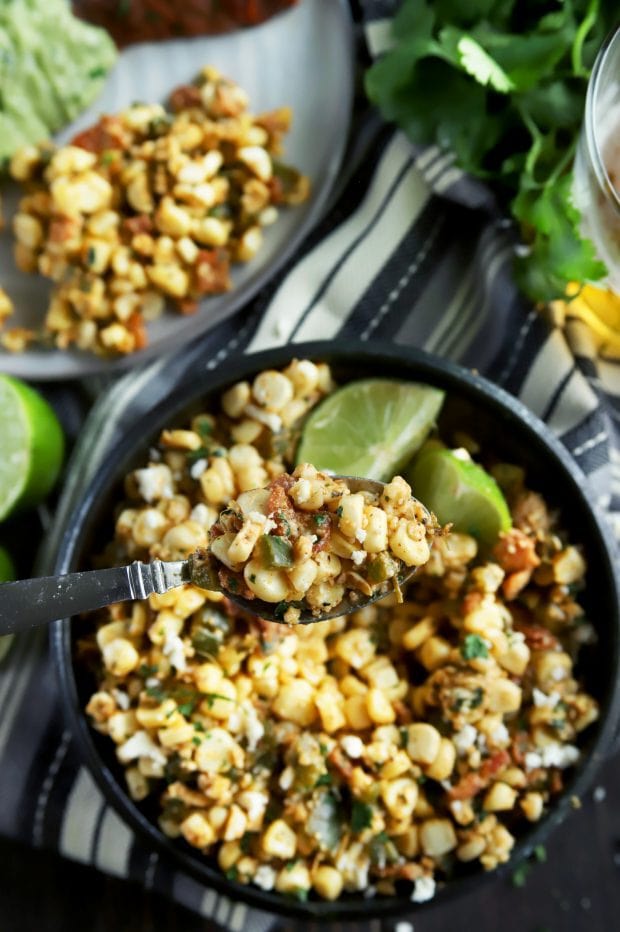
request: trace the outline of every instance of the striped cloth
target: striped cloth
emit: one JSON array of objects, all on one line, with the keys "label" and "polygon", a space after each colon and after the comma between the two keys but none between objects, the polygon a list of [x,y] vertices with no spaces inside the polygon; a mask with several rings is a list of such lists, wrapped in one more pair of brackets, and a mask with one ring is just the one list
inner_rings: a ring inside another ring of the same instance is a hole
[{"label": "striped cloth", "polygon": [[[562,331],[521,299],[510,277],[515,234],[496,212],[488,191],[459,172],[448,155],[435,148],[415,152],[402,134],[383,124],[375,113],[366,113],[357,122],[346,165],[330,210],[293,262],[251,306],[172,357],[161,359],[116,381],[98,398],[80,434],[58,509],[37,570],[48,571],[71,509],[111,444],[136,425],[144,411],[157,403],[187,374],[200,367],[217,368],[234,355],[284,343],[351,335],[366,341],[387,341],[416,346],[477,369],[515,394],[548,423],[567,446],[590,481],[616,530],[620,532],[620,362],[597,355],[595,343],[582,321],[569,318]],[[131,878],[172,897],[227,929],[257,932],[272,927],[275,918],[230,901],[199,885],[143,846],[108,806],[78,757],[70,734],[64,730],[53,671],[47,657],[45,631],[17,638],[0,668],[0,832],[39,847],[48,847],[114,875]],[[389,41],[389,17],[396,4],[382,0],[362,0],[359,6],[369,53],[379,55]]]}]

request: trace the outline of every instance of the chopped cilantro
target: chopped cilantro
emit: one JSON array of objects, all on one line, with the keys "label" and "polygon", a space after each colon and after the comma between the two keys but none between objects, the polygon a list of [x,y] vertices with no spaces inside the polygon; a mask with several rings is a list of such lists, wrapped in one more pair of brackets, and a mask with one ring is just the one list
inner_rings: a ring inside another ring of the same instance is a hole
[{"label": "chopped cilantro", "polygon": [[533,853],[535,858],[538,863],[545,863],[547,860],[547,852],[545,846],[540,844],[533,849]]},{"label": "chopped cilantro", "polygon": [[484,659],[488,658],[488,648],[484,639],[480,636],[476,634],[468,634],[461,645],[460,650],[464,659],[468,660],[480,658]]},{"label": "chopped cilantro", "polygon": [[289,603],[284,601],[279,603],[278,603],[274,611],[274,617],[278,619],[283,619],[285,614],[289,607]]},{"label": "chopped cilantro", "polygon": [[437,145],[452,152],[460,169],[492,184],[501,208],[513,216],[528,247],[527,254],[515,258],[518,281],[527,295],[538,303],[564,297],[568,282],[599,281],[605,274],[605,265],[597,259],[592,242],[582,238],[579,210],[574,206],[572,165],[582,123],[588,78],[598,49],[616,21],[617,4],[596,0],[575,0],[569,3],[519,3],[515,0],[467,4],[451,2],[431,3],[420,0],[404,0],[392,24],[393,46],[373,64],[366,76],[366,92],[387,118],[402,126],[416,145]]},{"label": "chopped cilantro", "polygon": [[107,72],[106,68],[102,66],[98,66],[93,68],[88,72],[88,76],[92,79],[95,79],[106,76]]},{"label": "chopped cilantro", "polygon": [[146,688],[146,695],[160,702],[164,700],[168,695],[166,691],[160,686],[152,686]]},{"label": "chopped cilantro", "polygon": [[298,863],[297,860],[291,860],[285,865],[285,869],[287,872],[291,872],[297,863]]},{"label": "chopped cilantro", "polygon": [[322,527],[328,524],[330,520],[329,516],[325,514],[315,514],[313,519],[315,523],[318,527]]},{"label": "chopped cilantro", "polygon": [[331,774],[326,772],[320,775],[315,784],[315,787],[326,786],[331,785],[333,781]]},{"label": "chopped cilantro", "polygon": [[304,902],[308,901],[309,891],[307,888],[297,888],[293,894],[299,901]]},{"label": "chopped cilantro", "polygon": [[158,664],[149,665],[145,664],[141,664],[137,671],[139,676],[146,679],[152,676],[158,672]]},{"label": "chopped cilantro", "polygon": [[226,878],[231,881],[236,881],[238,878],[238,868],[234,865],[225,872]]},{"label": "chopped cilantro", "polygon": [[351,821],[351,830],[356,833],[360,832],[366,828],[370,827],[372,821],[373,811],[371,806],[359,800],[355,799],[352,804]]},{"label": "chopped cilantro", "polygon": [[178,706],[178,710],[183,716],[187,716],[191,715],[194,710],[196,705],[195,701],[190,701],[181,704]]},{"label": "chopped cilantro", "polygon": [[202,742],[201,738],[197,736],[193,736],[195,737],[192,737],[192,743],[196,746],[200,746]]},{"label": "chopped cilantro", "polygon": [[343,513],[343,508],[344,507],[340,506],[336,509],[336,512],[335,512],[338,517],[342,517]]},{"label": "chopped cilantro", "polygon": [[512,883],[514,887],[521,888],[525,886],[531,867],[527,862],[522,862],[514,871],[512,875]]},{"label": "chopped cilantro", "polygon": [[216,693],[207,693],[203,695],[209,708],[212,708],[215,701],[220,700],[231,702],[235,702],[235,699]]}]

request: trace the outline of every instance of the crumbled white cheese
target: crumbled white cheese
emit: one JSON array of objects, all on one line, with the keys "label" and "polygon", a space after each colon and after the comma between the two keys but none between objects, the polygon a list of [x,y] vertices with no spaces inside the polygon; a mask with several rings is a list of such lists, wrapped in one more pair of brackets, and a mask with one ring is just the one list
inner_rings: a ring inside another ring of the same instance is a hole
[{"label": "crumbled white cheese", "polygon": [[265,523],[263,529],[264,534],[268,534],[272,530],[276,528],[276,522],[270,518],[268,518]]},{"label": "crumbled white cheese", "polygon": [[510,734],[506,726],[501,722],[493,731],[490,736],[491,741],[496,745],[501,746],[507,745],[510,740]]},{"label": "crumbled white cheese", "polygon": [[471,457],[470,453],[463,447],[452,450],[452,456],[460,460],[465,461],[470,461]]},{"label": "crumbled white cheese", "polygon": [[145,730],[139,730],[125,742],[117,748],[117,757],[121,763],[126,764],[138,758],[145,757],[162,766],[166,764],[166,756],[160,747],[156,744]]},{"label": "crumbled white cheese", "polygon": [[262,738],[265,731],[263,723],[259,719],[257,712],[253,705],[249,701],[242,704],[244,719],[245,733],[247,740],[247,747],[250,752],[255,751],[258,744]]},{"label": "crumbled white cheese", "polygon": [[354,564],[359,566],[364,562],[367,556],[366,552],[362,550],[357,550],[352,552],[351,557]]},{"label": "crumbled white cheese", "polygon": [[238,734],[242,730],[244,722],[244,717],[240,708],[237,707],[232,710],[227,720],[227,727],[230,732],[234,734]]},{"label": "crumbled white cheese", "polygon": [[136,470],[134,474],[140,495],[145,501],[150,503],[159,499],[172,497],[174,493],[172,485],[172,474],[169,468],[164,464],[154,464],[142,469]]},{"label": "crumbled white cheese", "polygon": [[195,505],[190,513],[190,519],[203,526],[209,526],[210,522],[210,513],[208,507],[203,503],[199,503]]},{"label": "crumbled white cheese", "polygon": [[256,791],[245,791],[239,795],[238,800],[247,813],[249,822],[253,823],[258,820],[262,816],[266,809],[268,804],[268,798],[267,794]]},{"label": "crumbled white cheese", "polygon": [[423,876],[416,879],[414,883],[414,887],[411,899],[413,902],[420,903],[428,901],[434,897],[436,889],[436,883],[433,877]]},{"label": "crumbled white cheese", "polygon": [[207,458],[200,458],[191,466],[190,471],[190,475],[193,479],[198,480],[206,469],[208,464]]},{"label": "crumbled white cheese", "polygon": [[576,763],[580,756],[580,752],[575,746],[569,745],[551,744],[542,748],[541,754],[543,766],[548,767],[558,767],[562,769],[569,767]]},{"label": "crumbled white cheese", "polygon": [[550,671],[550,676],[556,683],[566,678],[567,674],[567,670],[563,667],[557,666]]},{"label": "crumbled white cheese", "polygon": [[282,420],[277,414],[265,411],[253,404],[247,404],[244,413],[249,417],[254,419],[268,427],[272,432],[276,433],[280,431],[282,427]]},{"label": "crumbled white cheese", "polygon": [[294,770],[291,766],[287,766],[282,772],[279,779],[279,786],[281,790],[287,791],[292,786],[294,779],[295,774]]},{"label": "crumbled white cheese", "polygon": [[548,695],[542,691],[535,687],[534,687],[532,695],[534,704],[536,707],[543,708],[543,707],[554,708],[560,699],[560,695],[555,691]]},{"label": "crumbled white cheese", "polygon": [[158,688],[162,685],[160,681],[157,677],[151,676],[153,677],[148,677],[145,681],[145,688]]},{"label": "crumbled white cheese", "polygon": [[579,750],[575,747],[571,745],[563,745],[556,743],[552,743],[536,751],[526,753],[525,758],[525,764],[526,770],[536,769],[538,767],[556,767],[563,769],[571,766],[576,763],[580,756]]},{"label": "crumbled white cheese", "polygon": [[162,649],[163,654],[168,657],[172,666],[180,673],[185,672],[187,666],[185,654],[185,648],[182,640],[179,635],[170,633],[165,640]]},{"label": "crumbled white cheese", "polygon": [[452,785],[450,781],[451,780],[445,779],[438,782],[440,783],[440,784],[443,789],[447,792],[448,792],[452,789]]},{"label": "crumbled white cheese", "polygon": [[291,633],[282,638],[282,640],[278,646],[277,653],[280,657],[286,657],[291,658],[295,656],[297,652],[299,643],[299,639],[297,635],[293,633]]},{"label": "crumbled white cheese", "polygon": [[340,741],[341,745],[345,753],[351,758],[356,759],[361,757],[364,749],[364,745],[361,739],[356,735],[344,735]]},{"label": "crumbled white cheese", "polygon": [[358,542],[363,543],[366,539],[367,535],[367,531],[361,528],[358,528],[355,534],[355,538]]},{"label": "crumbled white cheese", "polygon": [[254,884],[266,891],[270,891],[274,888],[276,877],[276,871],[268,865],[262,864],[257,869],[254,875],[253,880]]},{"label": "crumbled white cheese", "polygon": [[537,752],[528,752],[525,754],[524,761],[526,770],[531,770],[536,769],[542,766],[542,759],[541,755]]},{"label": "crumbled white cheese", "polygon": [[463,802],[460,800],[453,800],[450,804],[450,808],[454,815],[458,815],[462,810],[463,806]]},{"label": "crumbled white cheese", "polygon": [[114,699],[118,707],[122,710],[126,710],[130,708],[130,699],[128,695],[125,691],[114,688],[111,692]]},{"label": "crumbled white cheese", "polygon": [[257,524],[264,525],[268,520],[266,515],[256,510],[251,510],[247,516],[250,521]]},{"label": "crumbled white cheese", "polygon": [[459,755],[465,754],[468,750],[474,746],[478,735],[478,730],[468,723],[463,726],[461,730],[453,736],[453,743]]}]

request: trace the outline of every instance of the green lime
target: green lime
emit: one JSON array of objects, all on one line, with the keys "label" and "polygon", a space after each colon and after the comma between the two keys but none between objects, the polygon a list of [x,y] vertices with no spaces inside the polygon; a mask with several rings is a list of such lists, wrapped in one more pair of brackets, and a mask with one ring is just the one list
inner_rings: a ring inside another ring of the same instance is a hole
[{"label": "green lime", "polygon": [[19,506],[31,506],[41,502],[56,482],[62,463],[64,448],[64,439],[62,429],[54,412],[40,394],[24,383],[10,376],[0,375],[0,521],[6,517]]},{"label": "green lime", "polygon": [[436,514],[441,523],[453,522],[454,530],[472,535],[485,547],[492,546],[500,532],[508,530],[511,526],[511,515],[505,499],[494,478],[464,452],[435,447],[422,452],[405,475],[412,487],[413,493],[425,506]]},{"label": "green lime", "polygon": [[387,482],[404,467],[419,448],[433,426],[444,399],[444,391],[419,383],[382,379],[366,379],[349,383],[326,398],[308,417],[303,430],[296,457],[297,463],[308,462],[320,469],[329,469],[337,474],[364,477]]},{"label": "green lime", "polygon": [[4,547],[0,546],[0,583],[4,582],[13,581],[15,578],[15,567],[12,559],[10,555]]}]

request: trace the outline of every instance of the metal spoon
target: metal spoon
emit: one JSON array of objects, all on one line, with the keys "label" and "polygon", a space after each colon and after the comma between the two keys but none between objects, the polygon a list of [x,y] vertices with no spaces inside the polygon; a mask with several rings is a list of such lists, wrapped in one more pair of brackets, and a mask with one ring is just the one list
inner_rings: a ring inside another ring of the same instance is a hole
[{"label": "metal spoon", "polygon": [[[155,560],[149,563],[137,561],[125,566],[73,573],[65,575],[30,579],[0,584],[0,635],[14,634],[32,627],[103,607],[117,602],[146,599],[152,593],[161,594],[189,582],[205,581],[204,567],[197,568],[191,556],[186,560],[170,562]],[[307,610],[302,612],[298,623],[312,623],[352,613],[389,594],[393,586],[391,581],[382,585],[369,597],[345,598],[332,610],[316,615]],[[283,622],[276,612],[276,605],[258,599],[248,600],[222,588],[215,574],[208,576],[208,585],[202,587],[224,592],[230,600],[251,614],[270,621]],[[369,491],[380,496],[386,484],[378,481],[346,476],[335,477],[345,481],[351,492]],[[408,581],[418,567],[407,568],[398,578],[399,586]]]}]

